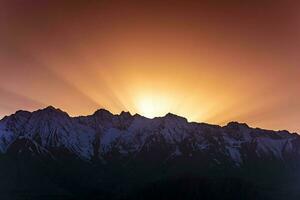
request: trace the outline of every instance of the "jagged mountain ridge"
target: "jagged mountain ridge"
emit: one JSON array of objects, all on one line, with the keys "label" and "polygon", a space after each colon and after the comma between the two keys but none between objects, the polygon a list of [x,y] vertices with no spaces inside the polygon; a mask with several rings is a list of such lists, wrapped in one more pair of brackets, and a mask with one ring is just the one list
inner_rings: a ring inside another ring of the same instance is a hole
[{"label": "jagged mountain ridge", "polygon": [[85,161],[92,161],[97,160],[104,164],[116,159],[126,162],[139,158],[164,163],[171,162],[182,159],[198,160],[205,161],[210,165],[216,166],[221,165],[239,167],[250,162],[262,160],[275,160],[284,163],[298,161],[300,157],[300,137],[296,134],[292,134],[286,131],[273,131],[251,128],[244,124],[232,122],[224,127],[195,122],[189,123],[186,119],[170,113],[163,117],[149,119],[139,115],[132,115],[127,112],[123,112],[119,115],[113,115],[109,111],[101,109],[89,116],[71,117],[65,112],[50,106],[44,109],[32,112],[19,111],[12,115],[4,118],[0,122],[0,150],[3,155],[9,152],[21,153],[26,150],[31,154],[36,154],[50,157],[55,159],[58,149],[63,150]]}]

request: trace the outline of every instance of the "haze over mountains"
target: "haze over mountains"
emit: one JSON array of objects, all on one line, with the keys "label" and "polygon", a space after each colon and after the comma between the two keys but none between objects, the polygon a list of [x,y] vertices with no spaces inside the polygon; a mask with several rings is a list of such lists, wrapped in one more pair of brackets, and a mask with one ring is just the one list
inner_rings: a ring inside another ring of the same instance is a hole
[{"label": "haze over mountains", "polygon": [[[34,199],[56,197],[67,199],[84,198],[105,199],[167,199],[177,197],[193,199],[218,199],[222,193],[224,199],[280,199],[288,196],[290,200],[299,198],[300,158],[300,138],[298,134],[285,131],[274,131],[252,128],[246,124],[232,122],[224,127],[202,123],[190,123],[184,118],[170,113],[163,117],[149,119],[139,115],[132,115],[127,112],[123,112],[119,115],[113,115],[108,110],[100,109],[90,116],[71,117],[66,113],[53,107],[49,107],[33,112],[19,111],[12,115],[4,118],[0,121],[0,155],[1,185],[0,194],[5,198]],[[182,191],[170,192],[180,187]]]}]

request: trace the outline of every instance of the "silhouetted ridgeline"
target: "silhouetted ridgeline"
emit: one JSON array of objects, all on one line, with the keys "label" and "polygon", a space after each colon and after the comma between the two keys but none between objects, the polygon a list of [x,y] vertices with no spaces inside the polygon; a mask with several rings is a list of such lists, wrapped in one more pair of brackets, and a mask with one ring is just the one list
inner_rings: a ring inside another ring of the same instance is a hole
[{"label": "silhouetted ridgeline", "polygon": [[286,131],[271,131],[251,128],[244,124],[233,122],[224,127],[200,123],[188,123],[186,119],[172,114],[152,119],[124,112],[119,115],[114,115],[103,109],[97,111],[92,115],[71,118],[67,113],[53,107],[49,107],[34,112],[20,111],[0,121],[0,193],[1,199],[300,199],[299,177],[300,137],[296,134],[292,134]]}]

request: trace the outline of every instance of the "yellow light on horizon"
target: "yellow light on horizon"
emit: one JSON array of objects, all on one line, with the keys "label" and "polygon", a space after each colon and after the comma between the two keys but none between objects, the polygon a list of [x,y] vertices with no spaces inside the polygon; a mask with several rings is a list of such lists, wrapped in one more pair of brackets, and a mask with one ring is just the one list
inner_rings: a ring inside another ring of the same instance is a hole
[{"label": "yellow light on horizon", "polygon": [[172,111],[172,102],[170,98],[164,96],[158,95],[152,95],[154,96],[149,95],[145,95],[138,99],[137,106],[137,111],[142,115],[149,118],[152,118],[166,115],[167,113]]}]

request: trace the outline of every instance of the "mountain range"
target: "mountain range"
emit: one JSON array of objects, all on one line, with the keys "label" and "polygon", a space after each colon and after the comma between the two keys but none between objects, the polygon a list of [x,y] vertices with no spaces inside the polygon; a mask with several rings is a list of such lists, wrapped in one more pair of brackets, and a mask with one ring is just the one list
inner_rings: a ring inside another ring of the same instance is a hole
[{"label": "mountain range", "polygon": [[248,127],[246,123],[231,122],[224,126],[212,125],[204,123],[189,122],[184,118],[170,113],[164,116],[151,119],[136,114],[132,116],[128,111],[115,115],[104,109],[97,110],[94,114],[87,116],[71,117],[65,112],[50,106],[33,112],[23,111],[18,111],[13,115],[4,117],[0,122],[0,193],[1,199],[154,199],[300,199],[300,138],[298,134],[285,131],[274,131]]}]

